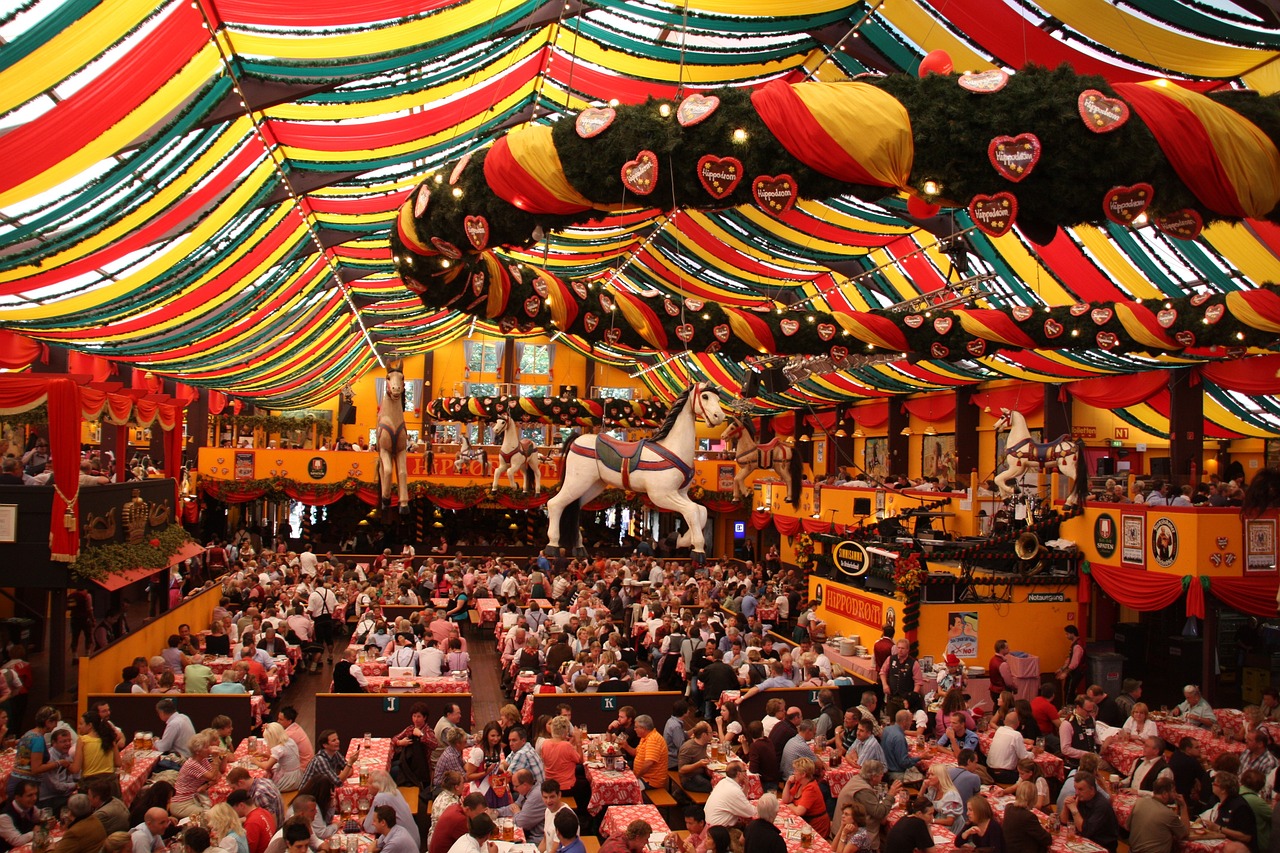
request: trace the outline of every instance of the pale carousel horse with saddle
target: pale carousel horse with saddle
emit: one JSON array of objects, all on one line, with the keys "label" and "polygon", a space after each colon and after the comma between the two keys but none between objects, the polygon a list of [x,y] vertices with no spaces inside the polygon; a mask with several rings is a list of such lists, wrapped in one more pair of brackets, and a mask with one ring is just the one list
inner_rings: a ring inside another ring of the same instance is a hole
[{"label": "pale carousel horse with saddle", "polygon": [[485,449],[471,445],[465,424],[461,430],[460,446],[455,456],[453,466],[455,474],[463,474],[473,461],[480,461],[482,469],[482,474],[488,474],[489,460]]},{"label": "pale carousel horse with saddle", "polygon": [[[496,491],[502,474],[506,473],[513,488],[528,492],[531,485],[535,494],[541,492],[542,479],[541,468],[543,457],[532,440],[521,438],[516,422],[508,409],[494,425],[495,438],[500,438],[499,462],[495,468],[491,491]],[[523,473],[523,486],[517,480],[517,474]]]},{"label": "pale carousel horse with saddle", "polygon": [[747,477],[756,470],[771,470],[782,480],[790,496],[792,486],[790,467],[794,449],[778,437],[762,444],[758,442],[752,418],[745,414],[740,416],[729,416],[727,426],[721,437],[726,444],[730,445],[737,465],[733,491],[735,498],[740,499],[747,493],[746,484]]},{"label": "pale carousel horse with saddle", "polygon": [[376,437],[376,446],[379,457],[378,469],[383,511],[390,508],[393,476],[398,486],[399,515],[409,515],[408,476],[407,469],[408,447],[408,436],[404,416],[404,400],[405,384],[404,375],[400,366],[394,364],[387,368],[383,394],[379,404]]},{"label": "pale carousel horse with saddle", "polygon": [[661,427],[651,437],[634,442],[617,440],[605,435],[581,435],[573,431],[563,444],[561,488],[548,502],[548,555],[558,556],[562,540],[577,554],[584,548],[578,519],[581,507],[599,495],[608,485],[646,495],[655,506],[680,513],[688,528],[676,542],[679,547],[691,547],[695,564],[705,562],[705,538],[706,508],[690,499],[687,493],[693,480],[696,445],[695,419],[700,418],[713,427],[723,423],[725,415],[720,403],[720,388],[703,381],[684,391],[672,404]]},{"label": "pale carousel horse with saddle", "polygon": [[1015,492],[1011,484],[1029,470],[1058,471],[1068,479],[1066,505],[1082,504],[1087,490],[1087,477],[1080,476],[1084,442],[1066,434],[1046,443],[1034,442],[1021,412],[1001,408],[1001,417],[996,421],[995,428],[997,432],[1007,428],[1009,432],[1006,442],[1006,470],[995,477],[995,482],[1002,497],[1009,497]]}]

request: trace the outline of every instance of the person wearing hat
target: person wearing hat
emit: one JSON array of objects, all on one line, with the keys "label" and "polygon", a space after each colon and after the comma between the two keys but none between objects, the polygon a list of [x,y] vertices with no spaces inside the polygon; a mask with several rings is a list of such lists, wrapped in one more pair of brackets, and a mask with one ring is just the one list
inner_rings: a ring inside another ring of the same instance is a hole
[{"label": "person wearing hat", "polygon": [[396,646],[387,659],[388,667],[397,667],[408,668],[416,673],[416,666],[418,657],[414,642],[414,635],[410,632],[401,632],[396,634]]},{"label": "person wearing hat", "polygon": [[1142,691],[1142,681],[1134,678],[1127,678],[1122,682],[1121,693],[1113,699],[1121,714],[1121,719],[1126,720],[1132,716],[1133,706],[1141,699]]},{"label": "person wearing hat", "polygon": [[966,685],[966,681],[964,669],[961,659],[954,654],[948,653],[944,656],[946,670],[937,676],[937,693],[939,697],[954,688],[963,689]]}]

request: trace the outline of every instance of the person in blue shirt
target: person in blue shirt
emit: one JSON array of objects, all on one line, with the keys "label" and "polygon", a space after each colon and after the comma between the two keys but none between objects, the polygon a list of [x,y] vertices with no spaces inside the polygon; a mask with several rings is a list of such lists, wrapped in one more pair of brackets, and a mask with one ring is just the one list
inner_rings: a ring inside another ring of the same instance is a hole
[{"label": "person in blue shirt", "polygon": [[979,740],[977,734],[967,727],[967,721],[963,713],[956,712],[951,715],[949,726],[938,740],[938,745],[949,749],[958,757],[961,750],[968,749],[977,751]]},{"label": "person in blue shirt", "polygon": [[561,843],[554,853],[585,853],[585,846],[579,835],[579,820],[573,809],[563,808],[556,813],[553,819],[554,826]]},{"label": "person in blue shirt", "polygon": [[779,660],[770,661],[770,676],[744,693],[736,700],[736,704],[740,705],[747,699],[764,690],[796,687],[795,683],[785,675],[785,665]]},{"label": "person in blue shirt", "polygon": [[906,732],[912,721],[912,713],[903,709],[897,712],[894,724],[886,727],[883,732],[881,742],[889,777],[897,782],[909,768],[913,768],[920,759],[910,756]]}]

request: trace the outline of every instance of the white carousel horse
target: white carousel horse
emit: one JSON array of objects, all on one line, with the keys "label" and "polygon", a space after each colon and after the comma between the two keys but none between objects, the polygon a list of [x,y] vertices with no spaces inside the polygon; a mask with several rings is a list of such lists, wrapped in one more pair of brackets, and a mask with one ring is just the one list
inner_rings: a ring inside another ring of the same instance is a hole
[{"label": "white carousel horse", "polygon": [[1058,471],[1068,478],[1066,506],[1082,502],[1087,488],[1087,478],[1078,476],[1083,454],[1084,442],[1065,434],[1049,442],[1041,443],[1033,441],[1022,413],[1001,408],[1001,416],[995,424],[996,432],[1009,428],[1009,434],[1006,441],[1006,459],[1007,469],[994,479],[1002,497],[1013,495],[1011,483],[1029,470]]},{"label": "white carousel horse", "polygon": [[399,515],[409,515],[407,462],[408,454],[408,436],[404,419],[404,398],[405,384],[403,372],[399,367],[393,366],[387,369],[383,396],[380,402],[377,425],[377,448],[379,456],[379,475],[383,509],[389,508],[393,476],[398,484]]},{"label": "white carousel horse", "polygon": [[454,474],[462,474],[472,461],[480,460],[482,467],[482,474],[487,474],[489,465],[487,453],[484,448],[472,447],[464,425],[460,441],[460,447],[454,459]]},{"label": "white carousel horse", "polygon": [[776,437],[763,444],[758,443],[752,419],[746,415],[740,417],[729,417],[728,425],[721,437],[724,442],[731,443],[737,465],[737,472],[734,479],[734,498],[740,498],[746,494],[746,479],[755,470],[773,470],[786,486],[787,494],[791,493],[790,465],[794,449]]},{"label": "white carousel horse", "polygon": [[678,546],[691,546],[695,562],[705,561],[705,539],[703,531],[707,516],[706,508],[690,499],[686,493],[693,480],[696,445],[695,420],[700,417],[712,426],[720,425],[726,416],[720,404],[720,389],[708,383],[698,383],[675,399],[660,429],[650,438],[634,442],[619,441],[604,435],[580,435],[574,431],[564,440],[561,489],[547,504],[549,541],[546,552],[558,556],[562,537],[574,552],[583,547],[578,519],[581,506],[595,498],[608,486],[645,494],[655,506],[681,513],[688,529],[678,540]]},{"label": "white carousel horse", "polygon": [[[543,459],[532,440],[521,439],[515,420],[508,411],[494,426],[495,437],[501,439],[498,463],[495,468],[492,491],[496,491],[502,474],[507,473],[512,487],[528,492],[531,478],[535,495],[541,491],[541,466]],[[519,484],[515,476],[521,472],[525,474],[523,487]]]}]

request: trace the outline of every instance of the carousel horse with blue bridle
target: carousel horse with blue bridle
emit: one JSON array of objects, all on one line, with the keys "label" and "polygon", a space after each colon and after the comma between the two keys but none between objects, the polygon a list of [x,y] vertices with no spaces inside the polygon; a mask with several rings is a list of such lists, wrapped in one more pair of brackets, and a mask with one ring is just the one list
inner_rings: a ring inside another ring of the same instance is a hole
[{"label": "carousel horse with blue bridle", "polygon": [[399,515],[409,515],[408,476],[407,469],[408,447],[408,436],[404,416],[404,404],[405,382],[402,368],[394,365],[387,369],[383,395],[379,405],[376,434],[379,463],[378,469],[381,491],[382,509],[389,509],[391,502],[392,481],[394,476],[398,486]]},{"label": "carousel horse with blue bridle", "polygon": [[1006,470],[994,478],[1001,495],[1007,498],[1015,493],[1011,483],[1029,470],[1058,471],[1068,478],[1066,505],[1082,503],[1087,491],[1087,477],[1079,476],[1079,467],[1083,458],[1084,442],[1065,434],[1051,441],[1042,443],[1033,440],[1022,413],[1001,408],[1001,417],[995,423],[996,432],[1006,428],[1010,431],[1006,443]]}]

